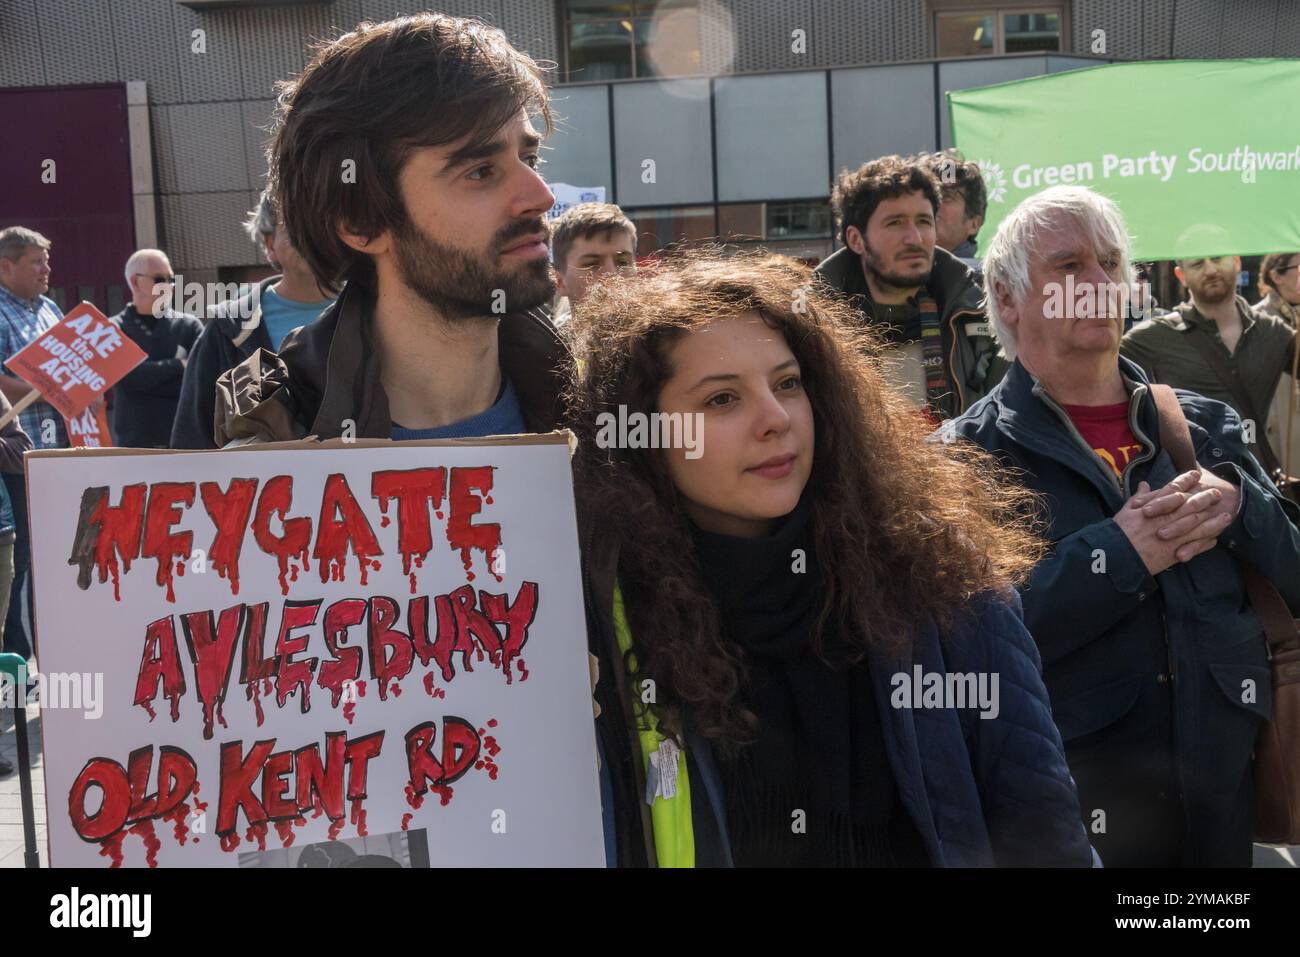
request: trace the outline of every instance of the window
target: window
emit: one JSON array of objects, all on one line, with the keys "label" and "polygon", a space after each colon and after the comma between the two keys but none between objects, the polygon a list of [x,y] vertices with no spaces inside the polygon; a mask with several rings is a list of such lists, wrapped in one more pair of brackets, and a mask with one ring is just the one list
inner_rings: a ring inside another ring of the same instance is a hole
[{"label": "window", "polygon": [[638,230],[638,257],[649,256],[669,245],[683,243],[688,246],[708,242],[719,242],[732,246],[748,247],[755,246],[815,262],[831,253],[831,213],[827,199],[763,203],[738,203],[624,210]]},{"label": "window", "polygon": [[719,206],[719,236],[726,242],[745,242],[769,240],[794,240],[831,238],[831,212],[828,201],[823,199],[811,201],[729,204]]},{"label": "window", "polygon": [[1062,49],[1063,25],[1061,8],[1030,7],[992,8],[939,10],[935,15],[936,56],[941,57],[985,56],[1032,52],[1056,52]]},{"label": "window", "polygon": [[819,200],[726,204],[718,206],[718,235],[722,242],[744,248],[760,247],[768,252],[786,255],[814,265],[832,252],[832,224],[828,199]]},{"label": "window", "polygon": [[604,81],[644,77],[698,74],[701,70],[697,1],[689,0],[565,0],[563,7],[566,41],[566,79],[570,82]]},{"label": "window", "polygon": [[1004,52],[1011,53],[1049,51],[1059,51],[1061,47],[1061,18],[1059,14],[1035,12],[1031,13],[1002,14],[1002,36]]},{"label": "window", "polygon": [[691,206],[669,208],[624,210],[636,227],[638,239],[638,256],[646,256],[675,243],[684,242],[688,245],[708,241],[718,236],[714,206]]},{"label": "window", "polygon": [[828,201],[767,204],[767,238],[786,240],[792,239],[825,238],[831,236],[831,212]]}]

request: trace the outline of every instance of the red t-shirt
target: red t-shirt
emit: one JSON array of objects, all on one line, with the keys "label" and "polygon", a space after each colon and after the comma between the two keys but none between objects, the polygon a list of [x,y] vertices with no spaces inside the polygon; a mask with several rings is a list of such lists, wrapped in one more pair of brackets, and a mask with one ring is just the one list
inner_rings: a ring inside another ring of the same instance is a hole
[{"label": "red t-shirt", "polygon": [[1128,420],[1129,401],[1122,403],[1098,406],[1062,405],[1077,430],[1094,451],[1111,469],[1117,477],[1122,476],[1123,471],[1131,460],[1141,454],[1144,448],[1131,431]]}]

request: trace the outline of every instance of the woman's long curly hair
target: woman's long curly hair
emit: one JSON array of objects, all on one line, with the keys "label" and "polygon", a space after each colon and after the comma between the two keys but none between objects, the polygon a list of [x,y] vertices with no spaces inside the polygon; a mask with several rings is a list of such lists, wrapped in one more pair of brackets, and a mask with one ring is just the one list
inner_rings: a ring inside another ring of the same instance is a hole
[{"label": "woman's long curly hair", "polygon": [[[727,746],[752,740],[757,721],[739,699],[745,671],[742,653],[723,634],[719,613],[704,581],[686,513],[660,450],[601,447],[596,440],[600,413],[653,413],[663,386],[673,373],[668,356],[672,343],[712,322],[755,312],[781,334],[798,362],[815,425],[815,450],[808,486],[817,559],[822,572],[823,595],[812,633],[813,648],[833,667],[860,661],[869,645],[903,647],[920,622],[949,627],[978,592],[1009,590],[1022,581],[1042,554],[1030,495],[1006,478],[990,456],[966,444],[927,441],[931,426],[881,375],[881,341],[863,328],[855,308],[820,288],[807,267],[788,258],[754,252],[728,257],[709,249],[679,254],[646,272],[601,282],[576,309],[566,329],[577,360],[567,397],[570,426],[579,438],[574,464],[580,505],[601,536],[620,535],[619,575],[634,646],[635,684],[653,678],[656,695],[650,707],[664,731],[680,735],[686,718],[694,730]],[[837,634],[834,651],[825,639],[828,630]]]}]

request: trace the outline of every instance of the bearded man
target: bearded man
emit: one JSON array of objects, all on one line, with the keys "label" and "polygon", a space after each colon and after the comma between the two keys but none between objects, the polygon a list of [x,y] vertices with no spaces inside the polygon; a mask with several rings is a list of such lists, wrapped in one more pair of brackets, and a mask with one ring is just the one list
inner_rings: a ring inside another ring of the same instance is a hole
[{"label": "bearded man", "polygon": [[558,423],[560,382],[569,357],[542,306],[554,295],[546,214],[555,200],[537,170],[541,138],[529,118],[538,115],[550,129],[548,95],[537,63],[511,46],[503,33],[478,21],[425,13],[360,27],[318,50],[300,77],[283,89],[269,177],[291,241],[324,289],[344,287],[339,299],[315,321],[288,335],[278,356],[261,350],[217,380],[216,445],[305,437],[428,439],[549,431]]},{"label": "bearded man", "polygon": [[958,258],[936,245],[941,189],[927,159],[886,156],[839,175],[831,199],[843,248],[818,265],[816,275],[827,285],[854,300],[865,323],[884,332],[890,346],[884,358],[887,378],[936,422],[958,415],[993,388],[1007,369],[1007,361],[998,354],[998,342],[981,304],[982,292],[974,272]]},{"label": "bearded man", "polygon": [[1243,420],[1243,433],[1252,452],[1271,476],[1279,466],[1279,457],[1265,434],[1268,412],[1283,372],[1289,370],[1296,332],[1280,318],[1255,312],[1237,292],[1242,262],[1235,255],[1177,259],[1175,273],[1190,297],[1170,314],[1149,319],[1132,327],[1122,340],[1121,353],[1142,367],[1152,381],[1195,392],[1232,406]]}]

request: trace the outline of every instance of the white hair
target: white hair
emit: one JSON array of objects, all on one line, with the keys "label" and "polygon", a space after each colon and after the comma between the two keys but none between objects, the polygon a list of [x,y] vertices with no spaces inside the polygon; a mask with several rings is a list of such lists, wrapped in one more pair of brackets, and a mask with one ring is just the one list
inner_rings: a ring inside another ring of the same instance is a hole
[{"label": "white hair", "polygon": [[243,225],[246,233],[259,250],[264,251],[263,237],[274,236],[277,226],[278,215],[273,194],[268,186],[261,192],[257,205],[248,214]]},{"label": "white hair", "polygon": [[127,285],[130,286],[132,278],[136,275],[141,273],[141,266],[148,259],[157,257],[166,262],[170,262],[165,253],[158,249],[147,248],[138,250],[131,255],[126,262],[124,272]]},{"label": "white hair", "polygon": [[1014,360],[1017,353],[1016,339],[1005,323],[998,306],[996,290],[999,284],[1005,287],[1013,302],[1022,302],[1029,291],[1030,259],[1042,234],[1065,229],[1079,230],[1087,236],[1099,254],[1119,250],[1119,282],[1133,281],[1130,257],[1131,241],[1121,212],[1113,201],[1089,188],[1081,186],[1054,186],[1026,198],[1000,223],[984,257],[985,292],[983,305],[995,328],[999,342],[1008,356]]}]

